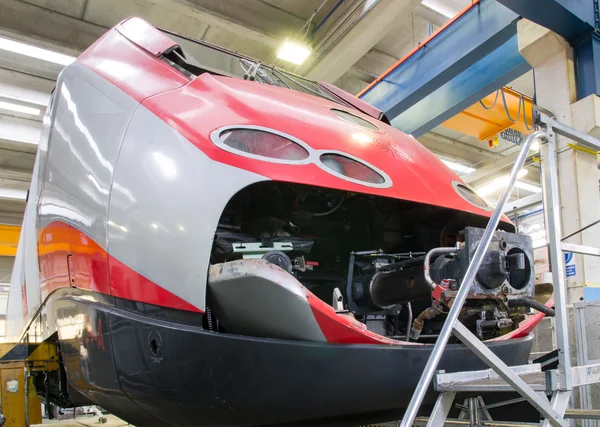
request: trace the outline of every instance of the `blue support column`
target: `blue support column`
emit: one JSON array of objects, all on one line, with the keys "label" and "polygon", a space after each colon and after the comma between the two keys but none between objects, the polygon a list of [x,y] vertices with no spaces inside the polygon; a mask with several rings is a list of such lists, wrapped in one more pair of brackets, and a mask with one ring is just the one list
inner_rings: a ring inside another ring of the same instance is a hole
[{"label": "blue support column", "polygon": [[596,33],[594,33],[584,40],[579,42],[575,47],[576,75],[578,95],[578,99],[584,98],[592,94],[600,95],[600,36]]},{"label": "blue support column", "polygon": [[519,15],[553,31],[563,37],[570,42],[574,42],[590,34],[595,29],[595,0],[497,0],[501,3]]},{"label": "blue support column", "polygon": [[551,30],[564,38],[574,47],[577,79],[578,99],[584,98],[592,94],[600,95],[600,40],[599,36],[600,14],[598,0],[497,0],[501,3],[523,17]]}]

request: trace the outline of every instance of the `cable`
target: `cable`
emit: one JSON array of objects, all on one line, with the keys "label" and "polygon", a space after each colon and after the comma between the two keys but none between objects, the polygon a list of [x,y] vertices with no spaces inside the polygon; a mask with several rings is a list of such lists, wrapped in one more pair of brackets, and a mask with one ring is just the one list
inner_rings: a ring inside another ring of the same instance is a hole
[{"label": "cable", "polygon": [[518,111],[516,119],[513,119],[510,115],[509,110],[508,112],[507,102],[505,96],[504,90],[500,89],[502,96],[505,111],[510,121],[514,123],[520,118],[521,114],[521,101],[519,101],[519,104]]},{"label": "cable", "polygon": [[307,21],[300,29],[301,32],[305,27],[308,27],[302,39],[303,40],[305,39],[310,29],[310,23],[311,25],[313,19],[328,1],[329,0],[324,0],[320,5],[313,13]]},{"label": "cable", "polygon": [[480,100],[479,102],[483,108],[487,110],[491,110],[496,105],[498,98],[500,89],[496,91],[496,95],[494,100],[491,106],[489,107],[486,106],[483,102],[483,100]]},{"label": "cable", "polygon": [[518,298],[516,299],[512,299],[507,302],[510,307],[527,307],[532,308],[548,316],[553,317],[555,316],[555,310],[535,300],[524,298]]}]

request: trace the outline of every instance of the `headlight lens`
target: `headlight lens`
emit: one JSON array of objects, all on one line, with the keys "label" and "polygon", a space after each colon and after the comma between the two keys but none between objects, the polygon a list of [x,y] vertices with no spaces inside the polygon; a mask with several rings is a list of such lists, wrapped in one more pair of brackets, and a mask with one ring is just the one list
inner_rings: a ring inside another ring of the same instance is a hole
[{"label": "headlight lens", "polygon": [[458,194],[464,199],[470,203],[482,209],[487,210],[491,210],[492,208],[483,198],[478,195],[470,188],[454,180],[453,185]]},{"label": "headlight lens", "polygon": [[383,184],[385,181],[384,177],[366,165],[353,159],[338,154],[328,153],[320,156],[320,160],[325,167],[335,174],[339,174],[351,179],[373,184]]},{"label": "headlight lens", "polygon": [[308,151],[298,144],[282,136],[273,133],[252,129],[229,129],[219,134],[219,138],[222,143],[232,149],[257,156],[290,161],[299,161],[307,159],[309,155]]}]

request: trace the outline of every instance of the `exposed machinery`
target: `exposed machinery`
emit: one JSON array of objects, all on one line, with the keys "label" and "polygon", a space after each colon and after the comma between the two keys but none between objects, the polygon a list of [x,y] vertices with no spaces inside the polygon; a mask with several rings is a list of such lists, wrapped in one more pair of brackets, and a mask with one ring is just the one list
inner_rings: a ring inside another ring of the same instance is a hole
[{"label": "exposed machinery", "polygon": [[[403,411],[454,298],[492,207],[416,140],[389,126],[380,111],[331,85],[314,82],[220,49],[239,66],[240,79],[215,73],[186,54],[174,39],[139,19],[130,18],[109,31],[61,73],[46,116],[11,284],[8,332],[19,339],[57,344],[61,369],[34,378],[37,390],[46,400],[62,406],[95,403],[138,426],[259,425],[299,424],[388,419]],[[460,317],[505,363],[524,364],[531,350],[530,331],[550,308],[534,303],[531,239],[517,235],[507,218],[503,218]],[[477,368],[482,363],[464,347],[453,343],[440,367],[450,372]],[[534,317],[531,306],[543,312]]]}]

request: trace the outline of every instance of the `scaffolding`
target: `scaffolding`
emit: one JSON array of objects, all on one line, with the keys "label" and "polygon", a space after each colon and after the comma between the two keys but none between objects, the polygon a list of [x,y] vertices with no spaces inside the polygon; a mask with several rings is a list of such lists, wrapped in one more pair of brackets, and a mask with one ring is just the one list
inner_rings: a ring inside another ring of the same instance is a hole
[{"label": "scaffolding", "polygon": [[[502,193],[488,223],[480,243],[466,272],[465,277],[419,381],[400,426],[425,425],[429,427],[439,427],[457,423],[446,419],[458,392],[479,392],[516,391],[538,411],[544,420],[541,425],[545,427],[554,426],[566,427],[570,425],[567,420],[567,408],[573,388],[600,382],[600,363],[572,367],[569,350],[568,322],[565,267],[563,251],[600,257],[600,249],[586,246],[562,242],[560,205],[559,201],[557,169],[557,136],[559,135],[596,152],[600,151],[600,141],[557,121],[549,115],[540,112],[538,128],[524,142],[509,176],[508,184]],[[534,141],[540,141],[544,209],[555,302],[555,330],[558,353],[558,369],[543,371],[538,364],[509,367],[457,319],[459,315],[497,226],[505,206]],[[454,374],[436,371],[451,334],[455,335],[461,342],[478,356],[491,369]],[[422,418],[415,419],[432,380],[439,395],[431,415],[424,422]],[[486,408],[479,399],[469,399],[470,420],[457,421],[458,425],[497,425],[478,419],[479,411]],[[507,423],[503,425],[526,425]],[[549,401],[545,394],[552,396]]]}]

